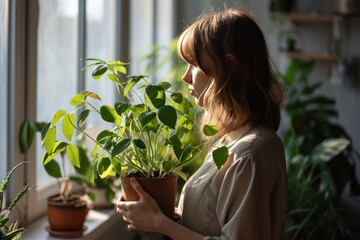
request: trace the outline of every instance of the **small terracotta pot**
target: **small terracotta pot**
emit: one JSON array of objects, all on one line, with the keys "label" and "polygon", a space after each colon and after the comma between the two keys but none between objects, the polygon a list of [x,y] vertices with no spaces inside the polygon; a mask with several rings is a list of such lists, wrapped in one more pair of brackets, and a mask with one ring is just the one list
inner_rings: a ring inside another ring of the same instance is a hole
[{"label": "small terracotta pot", "polygon": [[71,201],[67,202],[62,201],[59,195],[50,196],[47,200],[48,206],[48,219],[50,226],[49,226],[51,231],[65,232],[70,231],[82,231],[84,227],[84,223],[86,216],[88,213],[88,209],[86,201],[80,199],[81,196],[73,197]]},{"label": "small terracotta pot", "polygon": [[[175,218],[175,205],[177,184],[178,174],[171,174],[167,176],[162,178],[136,178],[142,187],[157,203],[159,207],[164,214],[170,218],[174,220]],[[124,197],[126,201],[135,201],[139,200],[139,196],[132,187],[130,181],[130,177],[122,176],[121,181],[123,192]]]}]

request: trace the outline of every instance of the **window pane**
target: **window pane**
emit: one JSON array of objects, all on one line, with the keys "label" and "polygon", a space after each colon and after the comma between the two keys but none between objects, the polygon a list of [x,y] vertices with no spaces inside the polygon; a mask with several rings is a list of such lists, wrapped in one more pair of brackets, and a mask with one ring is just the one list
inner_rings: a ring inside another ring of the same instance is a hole
[{"label": "window pane", "polygon": [[7,76],[8,70],[7,72],[8,64],[7,60],[8,50],[7,52],[8,46],[8,27],[9,11],[8,13],[9,5],[9,0],[0,0],[0,103],[1,101],[0,110],[1,114],[0,115],[0,172],[0,182],[6,174],[7,166],[7,136],[6,132],[7,130],[7,98],[7,94],[8,80]]},{"label": "window pane", "polygon": [[[115,26],[116,20],[116,14],[115,9],[116,0],[110,0],[106,1],[100,0],[88,0],[86,3],[86,35],[86,57],[98,58],[106,60],[115,59],[115,38],[116,30]],[[113,106],[115,99],[115,85],[106,79],[102,79],[99,81],[94,81],[91,76],[92,68],[90,68],[85,71],[86,85],[86,89],[97,93],[102,98],[101,102],[95,100],[93,102],[95,106],[99,107],[100,104],[105,104]],[[99,130],[109,127],[110,124],[106,126],[103,120],[101,120],[100,116],[92,115],[87,119],[88,127],[91,129],[89,133],[94,136],[95,134],[99,133]]]},{"label": "window pane", "polygon": [[130,44],[131,42],[130,51],[130,71],[131,75],[141,75],[143,72],[145,63],[141,61],[141,57],[150,52],[153,41],[153,33],[154,35],[153,22],[154,6],[153,1],[134,0],[130,2],[130,24]]},{"label": "window pane", "polygon": [[[69,104],[69,100],[77,91],[77,66],[78,62],[77,51],[77,29],[78,7],[78,1],[68,0],[39,0],[40,11],[39,15],[38,36],[37,90],[37,121],[49,121],[56,110],[61,109],[68,111],[72,110]],[[36,158],[37,166],[37,181],[37,185],[44,185],[50,179],[44,170],[41,161],[44,150],[41,148],[40,139],[37,139],[37,154]]]}]

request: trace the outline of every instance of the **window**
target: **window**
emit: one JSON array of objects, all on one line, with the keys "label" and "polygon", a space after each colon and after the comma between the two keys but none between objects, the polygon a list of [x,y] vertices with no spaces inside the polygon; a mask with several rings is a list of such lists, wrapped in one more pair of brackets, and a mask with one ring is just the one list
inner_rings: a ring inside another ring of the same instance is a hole
[{"label": "window", "polygon": [[[171,15],[174,1],[162,0],[143,1],[139,0],[124,1],[110,0],[105,1],[99,0],[76,1],[72,0],[45,0],[31,1],[27,4],[21,4],[16,1],[0,0],[0,96],[1,106],[0,123],[0,142],[6,143],[9,136],[13,137],[11,145],[0,144],[0,177],[5,176],[7,163],[12,165],[23,158],[32,163],[27,166],[27,172],[21,175],[24,179],[16,179],[21,183],[13,187],[14,192],[21,189],[22,184],[26,181],[36,188],[28,193],[26,206],[21,206],[20,211],[26,211],[27,222],[42,216],[46,208],[46,199],[49,195],[57,193],[58,189],[53,178],[49,177],[42,166],[41,159],[44,151],[41,146],[39,133],[32,150],[27,153],[25,158],[16,150],[18,126],[26,118],[38,121],[49,121],[56,110],[61,108],[69,112],[74,109],[70,106],[69,101],[73,95],[86,88],[99,94],[102,98],[101,104],[107,104],[112,105],[117,96],[116,90],[109,81],[92,81],[90,69],[80,75],[81,64],[80,59],[85,56],[106,59],[118,59],[130,62],[129,74],[143,74],[144,69],[140,57],[149,52],[151,45],[167,43],[172,38],[173,28],[173,20]],[[96,132],[103,128],[104,123],[96,118],[88,118],[88,126]],[[14,104],[9,106],[9,96],[18,99],[18,95],[23,97]],[[9,132],[10,114],[17,121]],[[16,90],[12,94],[7,93],[10,87]],[[9,55],[13,58],[9,64]],[[8,34],[11,29],[15,34]],[[161,29],[154,30],[155,26]],[[14,24],[8,28],[9,23]]]},{"label": "window", "polygon": [[[39,0],[39,7],[38,37],[37,70],[37,121],[49,121],[57,109],[63,109],[68,112],[72,110],[69,101],[72,96],[76,94],[78,90],[77,73],[78,69],[77,40],[78,32],[77,28],[78,12],[78,2],[71,0]],[[41,147],[39,136],[38,136],[36,153],[36,186],[46,186],[49,180],[54,181],[46,173],[42,165],[41,159],[44,151]]]},{"label": "window", "polygon": [[8,107],[7,94],[8,83],[7,79],[8,57],[8,32],[9,10],[9,0],[0,0],[0,104],[1,102],[0,109],[0,144],[0,162],[0,182],[6,174],[7,170],[7,113],[7,105]]},{"label": "window", "polygon": [[[116,36],[115,38],[116,30],[116,0],[110,0],[106,1],[98,0],[91,0],[86,2],[86,44],[85,57],[94,58],[100,58],[106,60],[116,59]],[[108,81],[102,80],[98,81],[94,81],[91,76],[92,69],[90,68],[85,71],[85,88],[98,94],[102,98],[102,102],[94,101],[94,106],[97,107],[104,104],[113,105],[117,95],[113,85]],[[104,121],[100,120],[100,116],[95,115],[91,115],[87,122],[90,135],[95,136],[103,129],[109,126],[104,126]],[[88,142],[92,147],[93,143]]]}]

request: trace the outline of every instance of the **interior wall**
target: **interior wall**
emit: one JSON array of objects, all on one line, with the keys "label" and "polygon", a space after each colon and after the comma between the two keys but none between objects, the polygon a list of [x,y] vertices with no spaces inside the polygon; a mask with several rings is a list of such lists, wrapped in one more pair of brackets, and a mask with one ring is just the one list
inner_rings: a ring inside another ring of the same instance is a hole
[{"label": "interior wall", "polygon": [[[339,25],[340,35],[340,42],[339,46],[340,58],[337,62],[331,64],[317,62],[313,72],[310,77],[312,81],[322,81],[322,88],[319,94],[323,94],[336,100],[336,109],[340,116],[335,121],[345,128],[352,140],[354,148],[360,151],[360,125],[358,121],[360,105],[360,46],[358,43],[360,40],[360,17],[349,17],[341,20]],[[284,72],[290,60],[279,52],[279,34],[284,23],[275,19],[269,10],[270,0],[263,0],[223,1],[225,0],[201,1],[183,0],[178,6],[178,13],[179,19],[177,26],[179,32],[206,8],[212,6],[216,9],[222,8],[225,2],[227,6],[239,6],[249,9],[255,16],[260,26],[265,34],[271,56],[275,64],[280,72]],[[321,24],[308,26],[303,26],[304,32],[299,43],[303,49],[326,49],[329,34],[326,28],[332,27]],[[295,6],[295,10],[299,12],[310,13],[325,13],[339,10],[338,1],[324,0],[315,1],[311,0],[297,0]],[[340,75],[341,67],[345,66],[348,60],[353,60],[354,75]]]}]

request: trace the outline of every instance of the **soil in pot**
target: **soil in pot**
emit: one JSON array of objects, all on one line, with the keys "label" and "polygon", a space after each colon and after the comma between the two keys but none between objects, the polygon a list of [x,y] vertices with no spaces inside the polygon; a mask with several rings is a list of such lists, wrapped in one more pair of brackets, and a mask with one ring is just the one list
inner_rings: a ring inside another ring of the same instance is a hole
[{"label": "soil in pot", "polygon": [[[144,190],[156,201],[163,213],[171,219],[175,220],[175,212],[174,214],[175,206],[176,195],[177,183],[178,175],[174,174],[171,174],[167,176],[162,178],[136,178]],[[130,181],[131,176],[122,176],[121,181],[123,192],[124,197],[126,201],[135,201],[139,200],[139,196],[132,187]]]},{"label": "soil in pot", "polygon": [[84,223],[86,216],[88,212],[87,202],[81,199],[80,195],[73,195],[68,202],[63,202],[59,195],[50,196],[47,200],[48,206],[48,220],[50,225],[47,229],[51,236],[55,236],[64,235],[61,237],[77,237],[81,236],[85,228]]}]

